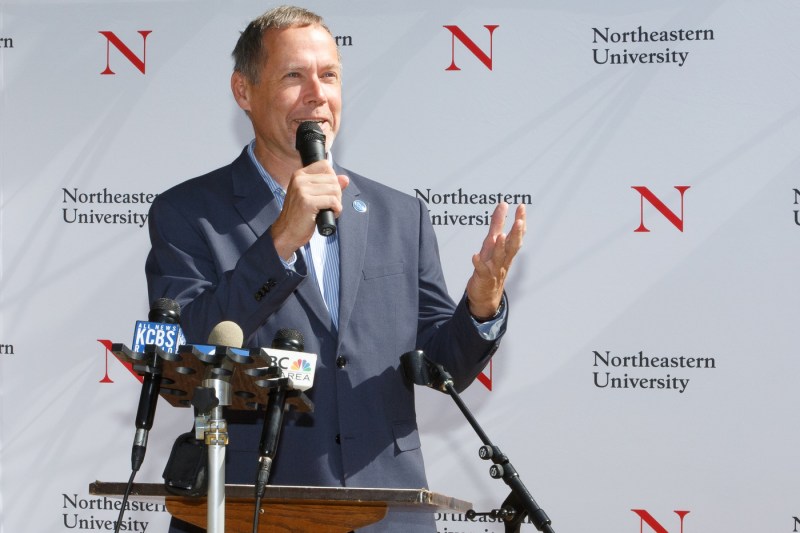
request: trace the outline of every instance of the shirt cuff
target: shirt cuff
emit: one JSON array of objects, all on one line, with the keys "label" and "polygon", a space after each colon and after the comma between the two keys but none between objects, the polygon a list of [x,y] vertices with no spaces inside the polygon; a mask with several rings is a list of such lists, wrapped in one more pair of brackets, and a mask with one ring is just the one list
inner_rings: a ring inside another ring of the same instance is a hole
[{"label": "shirt cuff", "polygon": [[494,341],[499,337],[502,327],[505,322],[507,315],[506,295],[504,293],[496,316],[490,320],[483,322],[478,322],[473,316],[471,318],[478,332],[482,338],[488,341]]},{"label": "shirt cuff", "polygon": [[284,267],[288,270],[295,271],[294,265],[295,265],[297,258],[296,252],[293,252],[292,256],[287,260],[285,260],[281,257],[280,259]]}]

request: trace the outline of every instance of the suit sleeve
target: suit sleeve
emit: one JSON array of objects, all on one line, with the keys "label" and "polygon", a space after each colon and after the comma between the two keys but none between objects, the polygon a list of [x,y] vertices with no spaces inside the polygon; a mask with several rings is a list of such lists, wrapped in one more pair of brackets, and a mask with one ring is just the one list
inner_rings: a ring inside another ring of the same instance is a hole
[{"label": "suit sleeve", "polygon": [[428,356],[444,366],[454,378],[456,389],[462,391],[476,378],[498,348],[506,327],[505,321],[496,340],[487,340],[481,336],[467,309],[465,294],[454,308],[447,290],[442,270],[436,237],[427,210],[420,200],[419,205],[420,248],[419,253],[419,301],[418,346],[425,351]]},{"label": "suit sleeve", "polygon": [[306,275],[305,263],[299,256],[294,271],[285,268],[276,251],[268,230],[240,253],[234,246],[236,240],[256,238],[248,228],[233,228],[223,233],[207,218],[191,212],[187,201],[171,202],[169,197],[159,196],[151,207],[149,219],[151,250],[146,261],[145,269],[151,300],[160,297],[172,298],[181,305],[181,325],[190,343],[203,343],[214,326],[224,320],[234,321],[242,328],[245,340],[249,339],[266,319],[280,307]]}]

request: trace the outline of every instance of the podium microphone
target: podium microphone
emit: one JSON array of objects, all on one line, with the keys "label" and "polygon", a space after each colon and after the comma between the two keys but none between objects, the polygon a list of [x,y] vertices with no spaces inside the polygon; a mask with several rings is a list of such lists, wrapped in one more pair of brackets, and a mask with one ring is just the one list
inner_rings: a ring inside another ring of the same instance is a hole
[{"label": "podium microphone", "polygon": [[[325,146],[326,138],[317,122],[309,121],[305,121],[300,124],[296,132],[296,148],[300,153],[303,166],[307,166],[317,161],[324,160],[326,157]],[[336,232],[336,224],[334,215],[331,209],[323,209],[318,212],[316,218],[317,227],[319,234],[328,237]]]},{"label": "podium microphone", "polygon": [[215,325],[209,334],[207,343],[210,345],[231,347],[238,348],[242,347],[244,338],[242,329],[239,325],[231,321],[222,321]]},{"label": "podium microphone", "polygon": [[[253,520],[253,533],[259,532],[259,519],[261,503],[268,481],[274,459],[276,454],[286,406],[288,392],[293,391],[300,395],[313,384],[313,369],[309,376],[307,369],[302,369],[302,379],[307,382],[294,384],[294,378],[283,376],[278,378],[270,391],[259,446],[259,457],[255,488],[255,502]],[[281,329],[276,334],[271,346],[275,350],[294,352],[304,352],[304,340],[302,335],[299,331],[292,329]],[[315,364],[317,356],[312,356]]]},{"label": "podium microphone", "polygon": [[[259,446],[259,465],[256,483],[256,493],[259,497],[263,494],[267,484],[272,464],[276,454],[285,410],[287,393],[292,387],[288,379],[284,377],[277,380],[277,385],[270,390]],[[299,331],[292,329],[281,329],[277,333],[270,347],[277,349],[296,352],[302,352],[304,348],[304,340],[302,335]]]},{"label": "podium microphone", "polygon": [[[166,298],[158,298],[152,305],[146,322],[138,320],[135,328],[133,345],[135,351],[144,351],[144,345],[154,345],[166,351],[175,353],[183,336],[178,324],[180,316],[180,305],[173,300]],[[138,471],[144,459],[149,432],[153,424],[161,382],[160,362],[157,354],[153,353],[153,361],[147,366],[143,380],[135,422],[136,431],[132,448],[131,462],[133,471]]]},{"label": "podium microphone", "polygon": [[147,321],[136,321],[132,346],[133,351],[143,353],[153,358],[146,362],[135,422],[136,429],[131,456],[132,471],[124,493],[114,531],[119,533],[134,479],[144,460],[149,432],[152,428],[162,379],[160,357],[154,347],[172,353],[177,353],[179,345],[185,342],[179,323],[180,315],[180,305],[173,300],[166,298],[159,298],[152,304]]}]

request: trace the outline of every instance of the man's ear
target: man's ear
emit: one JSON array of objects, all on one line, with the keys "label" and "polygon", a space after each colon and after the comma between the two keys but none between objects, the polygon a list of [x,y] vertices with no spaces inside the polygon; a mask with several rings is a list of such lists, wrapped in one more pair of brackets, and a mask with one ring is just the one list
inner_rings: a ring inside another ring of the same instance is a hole
[{"label": "man's ear", "polygon": [[250,97],[249,83],[244,75],[240,72],[234,71],[231,76],[231,90],[236,101],[240,108],[247,112],[251,110],[250,102],[249,95]]}]

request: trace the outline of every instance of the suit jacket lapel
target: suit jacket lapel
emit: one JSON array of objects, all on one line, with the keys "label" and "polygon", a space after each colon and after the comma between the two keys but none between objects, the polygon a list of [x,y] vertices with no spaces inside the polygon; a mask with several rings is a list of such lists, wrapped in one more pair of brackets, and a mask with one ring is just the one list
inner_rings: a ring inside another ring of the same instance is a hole
[{"label": "suit jacket lapel", "polygon": [[243,219],[251,228],[257,237],[264,234],[280,213],[276,200],[250,159],[246,148],[234,162],[232,166],[232,178],[235,208]]},{"label": "suit jacket lapel", "polygon": [[[354,307],[357,292],[362,275],[363,266],[366,250],[366,244],[369,216],[369,210],[359,211],[354,207],[354,203],[359,200],[360,192],[355,184],[351,181],[347,188],[343,192],[343,210],[338,220],[339,232],[340,275],[339,338],[346,332]],[[335,170],[340,173],[344,172],[340,167]]]}]

